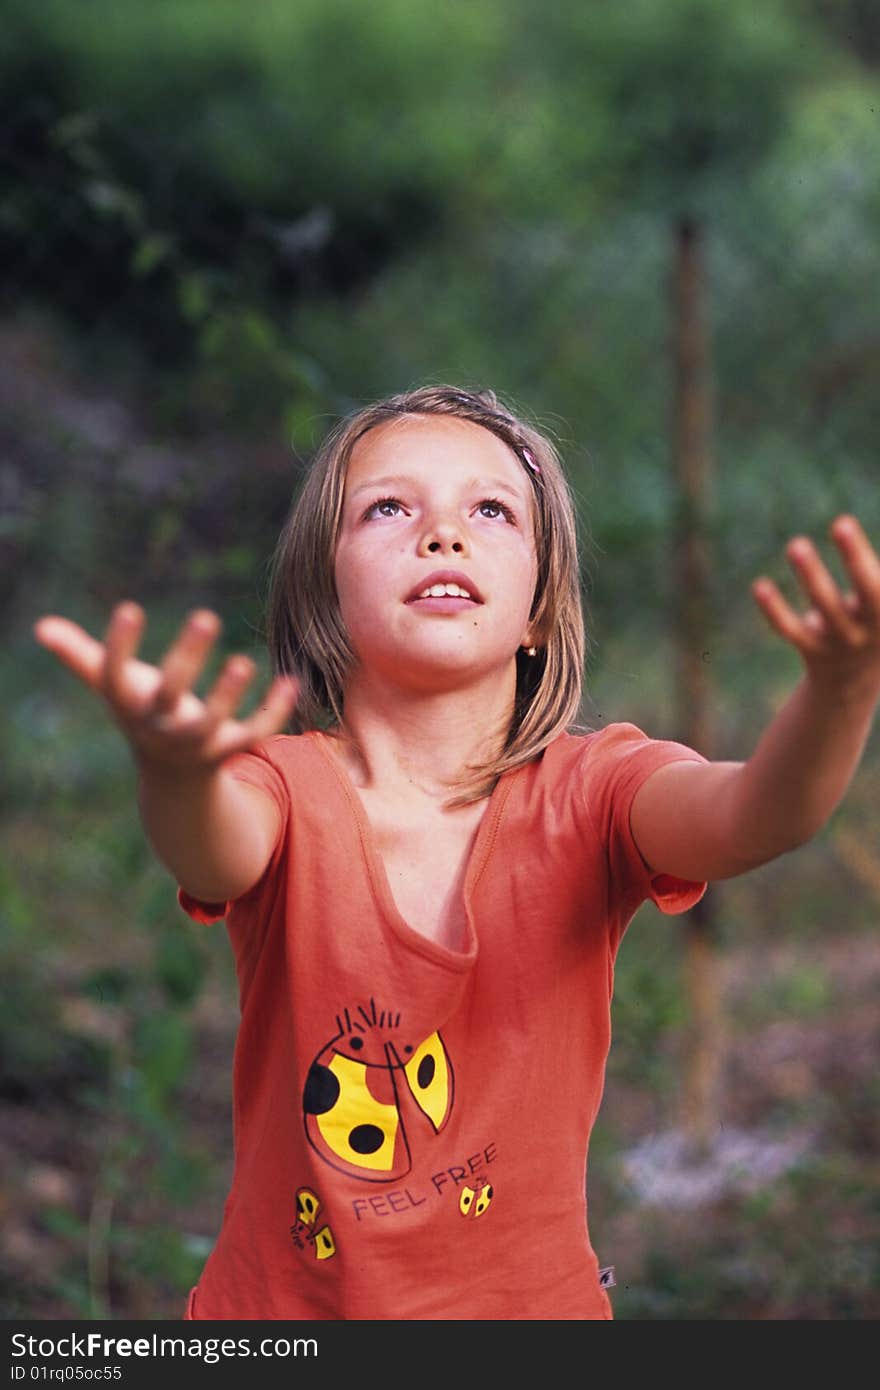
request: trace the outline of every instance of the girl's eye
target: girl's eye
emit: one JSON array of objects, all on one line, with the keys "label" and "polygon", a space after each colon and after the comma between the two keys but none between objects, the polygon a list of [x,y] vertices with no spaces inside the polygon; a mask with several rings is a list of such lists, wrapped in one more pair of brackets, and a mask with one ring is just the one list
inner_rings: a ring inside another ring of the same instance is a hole
[{"label": "girl's eye", "polygon": [[389,506],[399,507],[400,503],[397,499],[390,497],[376,501],[369,506],[365,514],[365,519],[368,519],[377,509]]},{"label": "girl's eye", "polygon": [[503,514],[509,522],[515,522],[515,518],[513,512],[499,499],[486,499],[480,504],[481,508],[488,507],[495,508]]}]

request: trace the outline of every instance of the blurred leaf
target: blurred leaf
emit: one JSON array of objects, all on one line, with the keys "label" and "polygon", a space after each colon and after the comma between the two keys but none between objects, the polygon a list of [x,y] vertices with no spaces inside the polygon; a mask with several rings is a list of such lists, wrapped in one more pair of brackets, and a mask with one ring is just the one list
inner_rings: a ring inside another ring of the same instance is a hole
[{"label": "blurred leaf", "polygon": [[87,995],[104,1003],[117,1004],[125,1002],[130,997],[135,986],[135,981],[131,972],[120,965],[110,965],[99,968],[84,980],[82,988]]},{"label": "blurred leaf", "polygon": [[141,1017],[137,1022],[134,1039],[134,1062],[146,1088],[146,1099],[161,1112],[185,1077],[190,1061],[191,1034],[188,1023],[176,1013],[166,1010]]},{"label": "blurred leaf", "polygon": [[156,956],[156,970],[157,978],[167,998],[173,1003],[179,1005],[190,1005],[197,996],[206,972],[206,958],[203,950],[197,943],[194,933],[187,930],[185,922],[163,932],[158,940]]},{"label": "blurred leaf", "polygon": [[88,1223],[77,1214],[64,1208],[55,1206],[47,1206],[42,1209],[41,1217],[42,1223],[48,1231],[59,1236],[76,1240],[81,1239],[87,1232]]},{"label": "blurred leaf", "polygon": [[175,250],[173,239],[165,235],[153,233],[145,237],[137,243],[132,259],[132,271],[136,278],[146,278],[159,266],[168,260]]}]

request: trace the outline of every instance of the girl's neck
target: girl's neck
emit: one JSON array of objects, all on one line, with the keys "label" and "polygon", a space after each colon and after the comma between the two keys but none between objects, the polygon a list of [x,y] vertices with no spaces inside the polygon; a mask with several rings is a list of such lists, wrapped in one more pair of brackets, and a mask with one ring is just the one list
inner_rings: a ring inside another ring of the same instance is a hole
[{"label": "girl's neck", "polygon": [[346,698],[343,725],[326,730],[356,787],[398,804],[442,803],[449,798],[451,783],[466,772],[468,763],[483,762],[504,748],[512,714],[512,706],[490,720],[485,709],[481,718],[467,708],[468,701],[457,694],[444,700],[421,700],[393,719],[370,703]]}]

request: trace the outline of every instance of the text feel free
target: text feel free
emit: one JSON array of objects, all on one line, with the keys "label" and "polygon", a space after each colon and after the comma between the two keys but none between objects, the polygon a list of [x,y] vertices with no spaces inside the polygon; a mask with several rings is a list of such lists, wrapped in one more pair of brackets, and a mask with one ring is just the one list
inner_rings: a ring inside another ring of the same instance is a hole
[{"label": "text feel free", "polygon": [[351,1203],[358,1222],[370,1215],[384,1217],[402,1213],[424,1204],[430,1195],[441,1195],[451,1184],[453,1189],[477,1175],[497,1158],[497,1147],[494,1143],[469,1158],[463,1164],[451,1166],[432,1175],[430,1179],[434,1193],[414,1194],[408,1187],[374,1195],[368,1198],[355,1198]]}]

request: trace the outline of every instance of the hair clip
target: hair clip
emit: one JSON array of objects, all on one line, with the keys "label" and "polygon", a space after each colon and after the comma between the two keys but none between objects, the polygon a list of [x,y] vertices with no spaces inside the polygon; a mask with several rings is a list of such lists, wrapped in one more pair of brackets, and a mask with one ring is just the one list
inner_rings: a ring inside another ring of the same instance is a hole
[{"label": "hair clip", "polygon": [[526,447],[522,445],[521,452],[524,460],[527,465],[535,474],[540,476],[541,470],[539,465],[535,461],[530,450]]}]

